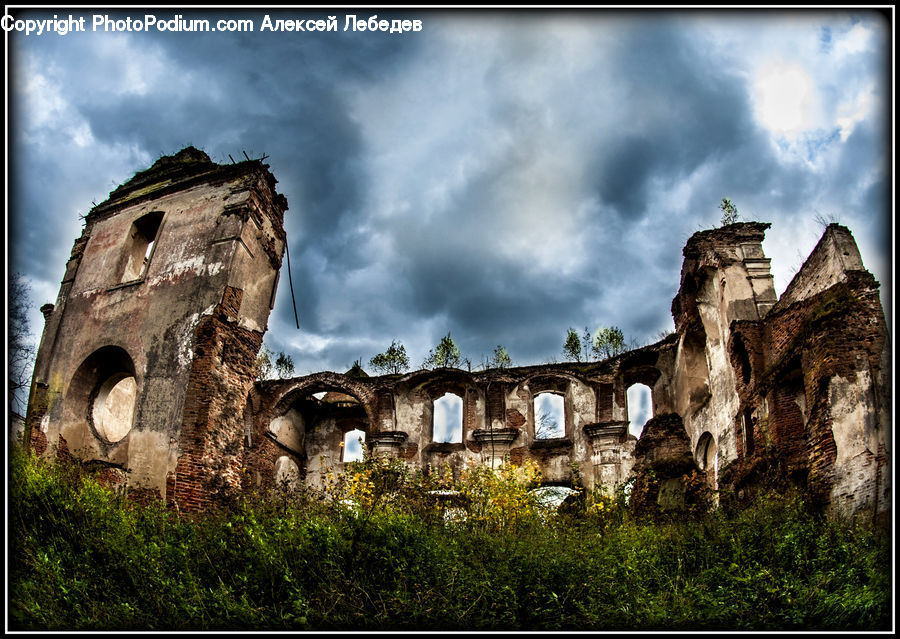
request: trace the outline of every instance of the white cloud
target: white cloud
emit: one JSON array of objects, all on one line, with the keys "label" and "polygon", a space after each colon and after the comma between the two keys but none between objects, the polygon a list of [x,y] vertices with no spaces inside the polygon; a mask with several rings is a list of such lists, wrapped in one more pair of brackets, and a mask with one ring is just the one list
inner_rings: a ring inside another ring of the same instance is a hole
[{"label": "white cloud", "polygon": [[[629,337],[636,334],[629,321],[645,328],[671,323],[667,305],[677,286],[681,249],[690,232],[718,223],[717,201],[725,195],[772,225],[777,286],[783,289],[798,248],[811,249],[819,234],[805,227],[816,209],[855,213],[866,197],[863,177],[881,158],[858,139],[878,135],[877,112],[885,100],[873,52],[883,46],[877,24],[834,20],[830,13],[753,14],[710,19],[691,14],[672,20],[542,13],[539,18],[520,19],[496,13],[477,18],[436,18],[419,40],[383,40],[374,48],[355,51],[349,73],[329,43],[305,39],[304,60],[333,56],[327,84],[336,111],[350,110],[353,157],[341,158],[323,178],[341,180],[360,197],[340,200],[347,210],[321,210],[321,220],[340,217],[333,233],[317,235],[289,215],[289,234],[320,238],[292,256],[295,268],[304,261],[309,282],[294,282],[300,300],[306,285],[315,301],[316,328],[297,333],[283,276],[278,306],[287,314],[270,322],[303,370],[336,369],[384,350],[393,338],[403,340],[415,368],[446,331],[471,343],[493,330],[501,335],[510,325],[484,328],[509,305],[546,298],[557,323],[562,305],[572,321],[620,325]],[[114,37],[22,41],[9,99],[18,101],[17,162],[45,178],[41,185],[18,172],[28,191],[29,239],[39,238],[51,218],[56,228],[38,256],[22,256],[33,268],[54,271],[46,285],[54,294],[73,238],[80,232],[76,216],[154,158],[141,146],[175,138],[172,129],[182,122],[198,142],[273,145],[289,158],[297,127],[322,126],[305,111],[304,100],[318,100],[317,68],[294,66],[299,42],[292,34],[259,40],[258,60],[218,60],[224,51],[247,57],[247,48],[191,38],[189,56],[171,39],[115,33]],[[292,174],[274,169],[294,211],[309,203]],[[540,335],[549,320],[526,302],[516,329]],[[684,88],[700,87],[722,102],[701,110]],[[314,161],[333,159],[339,151],[298,145]],[[245,140],[258,131],[277,131],[278,139]],[[749,107],[754,107],[760,127],[745,127]],[[861,225],[884,212],[866,210],[857,216]],[[778,150],[774,160],[764,147],[765,131]],[[153,124],[139,114],[164,112]],[[662,287],[672,288],[666,299],[655,297]],[[558,356],[560,344],[554,342],[546,352]],[[234,86],[254,87],[239,96]]]},{"label": "white cloud", "polygon": [[856,22],[848,31],[835,35],[833,49],[835,56],[842,57],[867,51],[871,49],[874,43],[875,36],[872,30],[861,22]]},{"label": "white cloud", "polygon": [[818,91],[813,79],[800,63],[787,61],[777,57],[764,62],[756,72],[753,84],[753,102],[757,119],[772,133],[789,138],[794,138],[803,132],[818,127],[821,120]]},{"label": "white cloud", "polygon": [[835,123],[840,129],[840,136],[842,141],[846,141],[853,131],[856,125],[872,116],[874,112],[876,104],[873,85],[870,86],[855,96],[851,96],[849,100],[843,100],[838,107]]}]

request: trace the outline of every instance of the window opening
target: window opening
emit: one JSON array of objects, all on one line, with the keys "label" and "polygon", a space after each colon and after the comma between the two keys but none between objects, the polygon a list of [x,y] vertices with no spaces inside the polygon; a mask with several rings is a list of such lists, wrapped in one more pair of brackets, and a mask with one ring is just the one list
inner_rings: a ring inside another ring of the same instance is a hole
[{"label": "window opening", "polygon": [[451,393],[446,393],[434,401],[433,422],[433,441],[440,443],[463,443],[463,399],[458,395]]},{"label": "window opening", "polygon": [[157,211],[148,214],[135,221],[132,226],[129,238],[129,245],[126,251],[125,264],[122,281],[126,282],[142,278],[145,274],[148,263],[155,244],[164,214]]},{"label": "window opening", "polygon": [[117,442],[123,439],[132,428],[136,391],[136,382],[135,377],[127,373],[118,373],[108,378],[101,385],[92,405],[91,411],[94,426],[97,432],[102,438],[111,443]]},{"label": "window opening", "polygon": [[748,455],[752,453],[754,448],[754,438],[752,418],[752,412],[750,408],[744,410],[743,419],[743,429],[745,455]]},{"label": "window opening", "polygon": [[545,392],[534,395],[535,439],[547,439],[565,437],[565,404],[563,396],[555,393]]},{"label": "window opening", "polygon": [[365,433],[363,430],[356,429],[346,432],[344,437],[343,456],[343,462],[362,461],[363,457],[363,444],[365,441]]},{"label": "window opening", "polygon": [[711,470],[716,471],[717,461],[717,447],[711,433],[707,432],[700,436],[697,447],[695,457],[699,468],[703,471]]},{"label": "window opening", "polygon": [[626,392],[626,398],[627,414],[629,418],[629,433],[639,438],[646,423],[653,417],[652,398],[652,391],[648,385],[637,383],[630,386]]},{"label": "window opening", "polygon": [[745,384],[750,382],[752,371],[749,354],[743,341],[739,337],[735,341],[735,352],[739,361],[741,378]]}]

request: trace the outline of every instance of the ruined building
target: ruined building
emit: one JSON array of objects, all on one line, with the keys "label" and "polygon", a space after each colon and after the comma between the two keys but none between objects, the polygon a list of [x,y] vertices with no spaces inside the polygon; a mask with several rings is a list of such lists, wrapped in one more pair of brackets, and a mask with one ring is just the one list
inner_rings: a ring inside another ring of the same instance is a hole
[{"label": "ruined building", "polygon": [[[137,499],[159,498],[183,510],[200,510],[227,493],[304,482],[317,485],[326,466],[341,470],[346,433],[358,433],[375,454],[396,456],[421,469],[535,459],[547,484],[569,484],[577,467],[585,485],[609,491],[636,477],[654,477],[643,485],[658,504],[679,504],[688,472],[720,491],[743,495],[772,473],[805,489],[814,502],[838,512],[884,515],[890,509],[890,367],[888,337],[876,280],[865,270],[849,229],[832,224],[779,300],[762,246],[768,224],[751,222],[695,233],[685,246],[680,288],[671,305],[677,331],[659,342],[601,362],[540,365],[470,372],[444,368],[376,377],[326,372],[291,379],[256,382],[254,366],[273,303],[286,239],[282,223],[287,204],[266,164],[255,160],[228,165],[214,164],[205,154],[190,147],[137,174],[87,214],[82,235],[75,241],[56,303],[42,308],[45,318],[26,419],[26,439],[41,456],[68,456],[101,467],[105,481]],[[638,438],[628,433],[627,389],[638,382],[651,388],[653,416]],[[538,405],[556,402],[560,431],[542,435]],[[434,424],[449,402],[458,422],[452,437],[437,436]]]}]

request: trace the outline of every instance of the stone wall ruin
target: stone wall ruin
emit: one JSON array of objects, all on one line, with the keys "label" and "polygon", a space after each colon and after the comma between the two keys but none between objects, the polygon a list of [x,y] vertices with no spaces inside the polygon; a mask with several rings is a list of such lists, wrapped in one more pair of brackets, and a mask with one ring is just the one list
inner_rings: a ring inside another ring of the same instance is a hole
[{"label": "stone wall ruin", "polygon": [[[26,442],[45,458],[64,456],[104,465],[109,482],[138,500],[161,499],[182,511],[202,510],[223,497],[244,490],[319,483],[326,468],[343,469],[346,433],[361,433],[369,450],[424,469],[535,460],[547,485],[571,485],[577,467],[585,486],[609,492],[632,480],[659,507],[677,507],[684,499],[684,476],[694,472],[713,489],[751,495],[767,472],[800,485],[821,507],[844,513],[884,516],[890,509],[890,349],[876,280],[865,270],[849,229],[832,224],[779,300],[761,243],[770,224],[747,222],[695,233],[686,244],[679,291],[671,305],[676,331],[659,342],[600,362],[537,365],[471,372],[447,368],[373,377],[356,370],[256,383],[253,367],[273,304],[286,238],[282,222],[287,205],[266,165],[256,159],[230,165],[216,165],[202,152],[190,147],[136,175],[88,213],[82,235],[75,241],[56,303],[42,308],[45,320],[25,423]],[[651,389],[653,416],[638,438],[629,433],[628,388],[642,383]],[[542,438],[536,396],[557,407],[560,430]],[[436,416],[449,396],[455,436],[436,433]],[[647,468],[668,469],[655,485],[647,484]]]}]

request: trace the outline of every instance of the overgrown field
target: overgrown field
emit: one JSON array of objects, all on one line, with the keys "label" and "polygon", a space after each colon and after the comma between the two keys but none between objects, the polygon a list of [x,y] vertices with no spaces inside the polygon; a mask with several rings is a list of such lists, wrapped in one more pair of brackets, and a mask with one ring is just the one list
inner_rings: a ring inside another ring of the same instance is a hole
[{"label": "overgrown field", "polygon": [[508,467],[498,474],[475,468],[458,478],[410,475],[398,464],[373,460],[356,464],[348,474],[332,477],[328,491],[264,498],[255,495],[212,514],[188,518],[154,507],[138,507],[105,490],[83,471],[46,466],[19,453],[12,460],[9,508],[9,622],[12,629],[625,629],[891,629],[891,545],[886,533],[812,515],[797,497],[766,496],[746,510],[650,519],[634,516],[623,501],[590,495],[558,514],[542,514],[528,490],[536,479],[533,469]]}]

